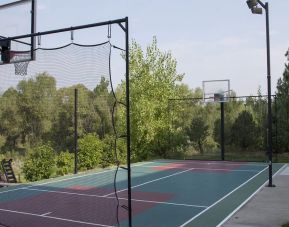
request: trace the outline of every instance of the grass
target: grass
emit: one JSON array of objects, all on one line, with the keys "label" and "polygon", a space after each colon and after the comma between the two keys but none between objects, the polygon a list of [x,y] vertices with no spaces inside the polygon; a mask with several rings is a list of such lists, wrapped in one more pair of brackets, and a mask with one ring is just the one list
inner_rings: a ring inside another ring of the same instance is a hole
[{"label": "grass", "polygon": [[287,223],[282,225],[282,227],[289,227],[289,222]]}]

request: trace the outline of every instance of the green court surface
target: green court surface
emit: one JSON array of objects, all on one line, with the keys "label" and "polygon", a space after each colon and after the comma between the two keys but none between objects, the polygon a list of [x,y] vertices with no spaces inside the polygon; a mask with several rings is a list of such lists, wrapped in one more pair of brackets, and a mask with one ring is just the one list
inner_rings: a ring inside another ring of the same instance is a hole
[{"label": "green court surface", "polygon": [[[242,162],[199,161],[157,160],[149,162],[139,163],[132,166],[132,192],[133,226],[217,226],[257,190],[266,183],[268,176],[268,165],[264,163]],[[31,226],[128,226],[127,211],[127,170],[119,169],[116,179],[116,188],[114,189],[115,168],[104,171],[59,178],[47,181],[0,189],[0,223],[9,226],[20,226],[27,222]],[[283,164],[273,164],[274,174],[282,168]],[[117,192],[118,201],[115,192]]]}]

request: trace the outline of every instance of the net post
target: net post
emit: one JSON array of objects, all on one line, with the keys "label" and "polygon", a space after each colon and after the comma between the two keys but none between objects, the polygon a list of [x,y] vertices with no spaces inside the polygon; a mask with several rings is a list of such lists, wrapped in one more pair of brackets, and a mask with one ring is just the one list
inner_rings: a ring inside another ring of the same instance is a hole
[{"label": "net post", "polygon": [[74,90],[74,174],[77,174],[78,172],[78,149],[77,151],[78,144],[77,142],[78,138],[78,126],[77,128],[78,122],[78,90],[76,87]]},{"label": "net post", "polygon": [[225,159],[225,145],[224,140],[225,142],[225,138],[224,127],[225,129],[224,122],[224,117],[225,119],[224,112],[224,102],[221,101],[220,103],[221,115],[221,128],[220,126],[221,130],[221,142],[220,140],[221,144],[221,160],[224,161]]},{"label": "net post", "polygon": [[127,168],[128,186],[127,184],[128,190],[128,217],[129,227],[132,227],[132,213],[131,192],[131,148],[130,127],[130,91],[129,70],[129,30],[128,17],[126,17],[125,20],[125,36],[126,56],[126,116],[127,136]]}]

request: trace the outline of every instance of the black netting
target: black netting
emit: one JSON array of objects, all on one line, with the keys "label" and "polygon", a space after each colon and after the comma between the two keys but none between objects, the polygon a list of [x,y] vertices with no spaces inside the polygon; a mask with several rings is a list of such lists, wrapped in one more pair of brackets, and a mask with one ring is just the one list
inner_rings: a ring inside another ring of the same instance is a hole
[{"label": "black netting", "polygon": [[[117,165],[121,163],[125,164],[126,156],[125,128],[122,115],[125,116],[125,106],[118,101],[114,92],[111,71],[111,56],[112,46],[109,41],[95,45],[81,45],[74,43],[51,49],[39,48],[35,50],[36,60],[30,61],[28,65],[21,65],[26,63],[17,63],[16,67],[12,64],[2,65],[0,70],[1,90],[0,103],[0,147],[2,156],[12,158],[20,163],[16,170],[19,181],[33,181],[61,176],[78,172],[94,171],[87,176],[73,177],[45,184],[36,184],[27,194],[33,190],[39,192],[55,192],[51,198],[57,200],[64,199],[67,203],[86,199],[89,207],[85,208],[85,203],[75,204],[71,209],[82,209],[79,219],[86,222],[110,225],[115,225],[125,217],[127,219],[127,211],[122,211],[122,219],[118,220],[118,208],[123,205],[127,206],[127,200],[123,198],[120,202],[116,199],[115,192],[118,188],[115,184],[116,173],[114,167],[100,174],[95,171]],[[121,181],[123,186],[127,185],[126,172],[122,171],[119,181]],[[65,198],[59,196],[60,191],[67,193]],[[75,150],[77,150],[78,157],[75,159]],[[122,54],[117,49],[120,60]],[[80,194],[76,199],[74,194]],[[20,67],[27,66],[24,70]],[[54,201],[57,206],[59,201]],[[70,208],[66,207],[68,213]]]},{"label": "black netting", "polygon": [[[195,98],[189,98],[187,99],[181,99],[169,100],[170,132],[170,150],[167,155],[169,157],[192,159],[219,160],[222,159],[221,148],[221,103],[204,103],[201,99]],[[268,104],[266,96],[248,96],[244,97],[231,97],[228,102],[224,103],[224,155],[225,160],[240,161],[267,161],[267,120],[267,110]],[[278,134],[279,127],[276,116],[278,112],[278,104],[273,96],[272,100],[273,116],[273,147],[274,157],[278,156],[278,136],[280,139],[280,133]]]}]

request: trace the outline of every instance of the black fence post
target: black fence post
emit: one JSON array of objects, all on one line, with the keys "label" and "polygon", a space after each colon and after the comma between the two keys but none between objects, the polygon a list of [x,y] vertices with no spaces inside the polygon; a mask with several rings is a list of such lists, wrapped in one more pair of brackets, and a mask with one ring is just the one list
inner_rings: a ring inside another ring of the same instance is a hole
[{"label": "black fence post", "polygon": [[221,112],[221,160],[224,161],[225,159],[225,139],[224,126],[225,128],[224,123],[224,102],[220,102]]},{"label": "black fence post", "polygon": [[79,89],[75,88],[74,93],[74,160],[74,174],[77,174],[78,172],[78,148],[77,150],[78,144],[78,130],[77,132],[78,126],[77,128],[78,124],[78,90]]}]

